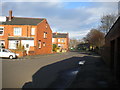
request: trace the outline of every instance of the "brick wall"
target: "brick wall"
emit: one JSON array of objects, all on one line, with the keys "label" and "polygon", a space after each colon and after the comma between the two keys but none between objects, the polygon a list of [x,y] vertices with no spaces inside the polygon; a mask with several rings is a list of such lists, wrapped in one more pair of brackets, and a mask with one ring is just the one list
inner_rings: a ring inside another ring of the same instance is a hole
[{"label": "brick wall", "polygon": [[120,81],[120,16],[118,19],[112,27],[108,33],[105,38],[105,45],[102,51],[101,52],[102,56],[104,60],[110,67],[112,71],[113,72],[116,79],[116,80]]},{"label": "brick wall", "polygon": [[[2,36],[0,36],[0,40],[5,40],[5,47],[7,50],[9,45],[8,38],[9,37],[34,37],[34,43],[35,47],[34,49],[34,54],[48,54],[52,53],[52,31],[49,25],[46,20],[45,18],[44,20],[37,25],[0,25],[0,27],[4,27],[4,35]],[[20,36],[14,36],[14,27],[21,27],[22,29],[22,35]],[[31,28],[36,28],[35,33],[35,35],[31,35]],[[38,40],[41,40],[41,49],[38,48]],[[44,38],[44,32],[47,32],[47,38]],[[43,46],[43,41],[46,45],[47,46]],[[33,55],[33,53],[31,54],[29,55]],[[46,27],[47,24],[47,29]],[[33,51],[32,49],[31,52]]]},{"label": "brick wall", "polygon": [[[37,29],[36,35],[35,38],[35,43],[36,49],[35,50],[36,54],[48,54],[52,53],[52,31],[48,23],[45,23],[48,21],[44,20],[42,23],[38,24]],[[41,42],[41,48],[38,47],[38,43],[39,39]],[[47,38],[44,38],[44,32],[47,32]],[[45,46],[43,46],[43,43],[45,43]],[[47,24],[47,29],[46,27]]]}]

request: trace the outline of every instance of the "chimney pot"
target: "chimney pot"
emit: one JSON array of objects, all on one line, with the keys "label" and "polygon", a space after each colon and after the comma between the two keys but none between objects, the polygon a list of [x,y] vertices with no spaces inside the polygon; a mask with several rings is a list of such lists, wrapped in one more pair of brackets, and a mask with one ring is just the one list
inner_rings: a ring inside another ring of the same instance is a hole
[{"label": "chimney pot", "polygon": [[12,19],[12,10],[10,10],[9,13],[9,21],[13,20]]}]

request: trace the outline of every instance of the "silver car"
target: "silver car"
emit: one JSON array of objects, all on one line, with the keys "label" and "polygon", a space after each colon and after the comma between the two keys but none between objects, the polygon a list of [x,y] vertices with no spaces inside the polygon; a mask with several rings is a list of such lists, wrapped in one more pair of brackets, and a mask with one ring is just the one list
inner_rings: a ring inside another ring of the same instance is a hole
[{"label": "silver car", "polygon": [[12,58],[16,58],[18,56],[16,54],[7,49],[0,48],[0,57],[14,59]]}]

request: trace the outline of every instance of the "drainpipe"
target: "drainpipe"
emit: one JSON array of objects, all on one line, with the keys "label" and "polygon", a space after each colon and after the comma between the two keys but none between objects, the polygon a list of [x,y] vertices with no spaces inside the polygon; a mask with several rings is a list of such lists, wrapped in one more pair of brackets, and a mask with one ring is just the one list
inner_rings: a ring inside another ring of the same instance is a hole
[{"label": "drainpipe", "polygon": [[27,26],[27,38],[28,36],[28,30],[29,26]]}]

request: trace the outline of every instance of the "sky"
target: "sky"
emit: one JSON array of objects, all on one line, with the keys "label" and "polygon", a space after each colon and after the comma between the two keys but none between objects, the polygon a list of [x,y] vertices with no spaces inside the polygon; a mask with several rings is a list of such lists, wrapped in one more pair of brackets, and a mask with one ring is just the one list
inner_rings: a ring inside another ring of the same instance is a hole
[{"label": "sky", "polygon": [[112,14],[117,14],[118,10],[117,2],[120,0],[11,0],[13,1],[7,0],[2,0],[2,4],[0,3],[1,8],[2,6],[2,15],[4,16],[8,16],[9,9],[13,11],[13,16],[18,17],[25,17],[42,18],[46,18],[53,32],[69,33],[69,37],[72,38],[81,39],[93,28],[97,28],[100,24],[100,19],[103,15]]}]

